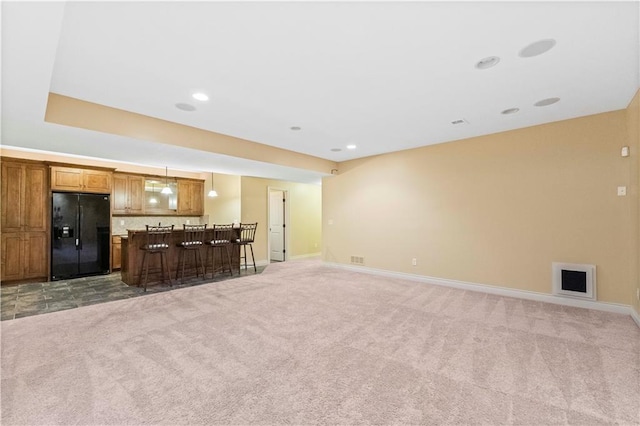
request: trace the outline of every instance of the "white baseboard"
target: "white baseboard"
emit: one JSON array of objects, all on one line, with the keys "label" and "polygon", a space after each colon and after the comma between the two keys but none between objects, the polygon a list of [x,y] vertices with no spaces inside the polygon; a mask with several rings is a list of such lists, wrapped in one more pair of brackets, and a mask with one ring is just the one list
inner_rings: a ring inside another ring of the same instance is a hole
[{"label": "white baseboard", "polygon": [[633,309],[632,307],[631,310],[632,311],[631,315],[633,319],[636,323],[639,328],[640,326],[640,314]]},{"label": "white baseboard", "polygon": [[317,253],[313,253],[301,255],[292,256],[286,260],[294,260],[310,258],[317,257],[321,257],[321,253],[319,252]]},{"label": "white baseboard", "polygon": [[615,313],[630,315],[640,328],[640,316],[631,306],[619,304],[578,299],[524,290],[513,289],[489,285],[434,277],[390,271],[360,266],[354,266],[330,262],[323,262],[329,267],[393,278],[397,278],[454,288],[465,290],[481,292],[503,296],[569,306],[610,312]]}]

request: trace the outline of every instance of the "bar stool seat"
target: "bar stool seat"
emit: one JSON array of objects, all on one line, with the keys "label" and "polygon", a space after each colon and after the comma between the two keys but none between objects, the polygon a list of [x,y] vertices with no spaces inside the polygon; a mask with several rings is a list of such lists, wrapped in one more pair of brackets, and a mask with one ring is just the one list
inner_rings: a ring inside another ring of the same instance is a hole
[{"label": "bar stool seat", "polygon": [[[166,254],[169,248],[168,239],[169,239],[174,227],[173,225],[165,226],[158,226],[146,225],[146,243],[139,248],[144,252],[138,283],[144,287],[146,293],[149,268],[149,260],[147,255],[160,255],[162,282],[168,279],[171,287],[173,285],[169,269],[168,260]],[[143,282],[142,278],[143,270],[145,275]]]},{"label": "bar stool seat", "polygon": [[[194,253],[194,257],[196,277],[199,277],[199,265],[202,269],[202,277],[205,278],[205,269],[202,261],[200,249],[204,246],[204,236],[207,225],[190,225],[184,224],[183,226],[184,236],[183,241],[177,244],[179,250],[178,263],[176,270],[176,281],[178,278],[178,274],[181,269],[181,283],[184,282],[184,273],[186,260],[185,257],[187,252],[191,252]],[[181,264],[183,268],[179,268]]]},{"label": "bar stool seat", "polygon": [[247,269],[247,256],[246,247],[249,246],[250,248],[254,270],[255,274],[257,271],[252,245],[254,243],[255,235],[258,223],[257,223],[240,224],[240,238],[235,241],[235,243],[241,246],[243,250],[244,254],[240,256],[240,260],[244,259],[245,272]]},{"label": "bar stool seat", "polygon": [[[223,264],[223,272],[224,270],[224,255],[226,251],[226,258],[231,276],[233,276],[231,257],[231,250],[233,230],[233,225],[231,224],[215,225],[214,223],[212,238],[207,244],[207,265],[208,265],[209,252],[211,253],[212,279],[215,277],[216,270],[215,259],[215,252],[217,248],[220,251]],[[205,274],[207,267],[206,265],[205,267]]]}]

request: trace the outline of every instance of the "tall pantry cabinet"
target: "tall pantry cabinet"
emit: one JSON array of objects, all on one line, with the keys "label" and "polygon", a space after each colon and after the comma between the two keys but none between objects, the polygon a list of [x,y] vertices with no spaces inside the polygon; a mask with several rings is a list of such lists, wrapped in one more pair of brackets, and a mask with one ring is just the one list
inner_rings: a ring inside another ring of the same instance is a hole
[{"label": "tall pantry cabinet", "polygon": [[2,159],[1,172],[1,270],[0,277],[2,281],[38,278],[47,279],[48,275],[48,229],[49,207],[47,202],[49,171],[48,166],[38,162],[17,161]]}]

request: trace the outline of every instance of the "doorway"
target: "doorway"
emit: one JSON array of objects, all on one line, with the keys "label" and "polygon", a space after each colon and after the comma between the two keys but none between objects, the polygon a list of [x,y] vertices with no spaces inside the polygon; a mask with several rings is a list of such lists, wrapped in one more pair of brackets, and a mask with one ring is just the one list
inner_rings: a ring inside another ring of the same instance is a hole
[{"label": "doorway", "polygon": [[271,262],[276,261],[286,261],[287,234],[286,231],[288,220],[288,210],[287,205],[288,191],[276,188],[268,188],[269,197],[268,202],[268,211],[269,215],[268,219],[269,231],[269,259]]}]

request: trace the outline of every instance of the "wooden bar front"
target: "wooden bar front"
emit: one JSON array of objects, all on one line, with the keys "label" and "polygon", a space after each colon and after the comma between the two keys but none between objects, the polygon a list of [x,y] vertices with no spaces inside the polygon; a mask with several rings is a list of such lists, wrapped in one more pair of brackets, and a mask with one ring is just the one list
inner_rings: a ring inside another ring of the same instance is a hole
[{"label": "wooden bar front", "polygon": [[[146,242],[146,230],[128,230],[128,236],[122,236],[122,244],[121,277],[122,281],[131,286],[138,286],[144,251],[140,249]],[[181,248],[177,245],[184,240],[184,231],[180,229],[172,232],[167,253],[167,257],[171,279],[175,281],[178,265],[178,258]],[[149,265],[148,286],[161,283],[162,279],[160,255],[147,255]],[[194,254],[188,251],[185,255],[185,280],[196,276]],[[221,257],[225,250],[214,249],[216,274],[221,273],[228,268],[226,258]],[[239,273],[240,269],[240,249],[238,245],[231,244],[231,261],[234,274]],[[211,275],[211,248],[205,244],[200,250],[201,257],[207,268],[207,274],[205,278],[210,279]],[[205,234],[205,242],[211,240],[213,235],[213,229],[206,229]],[[234,229],[234,239],[239,238],[240,229]]]}]

